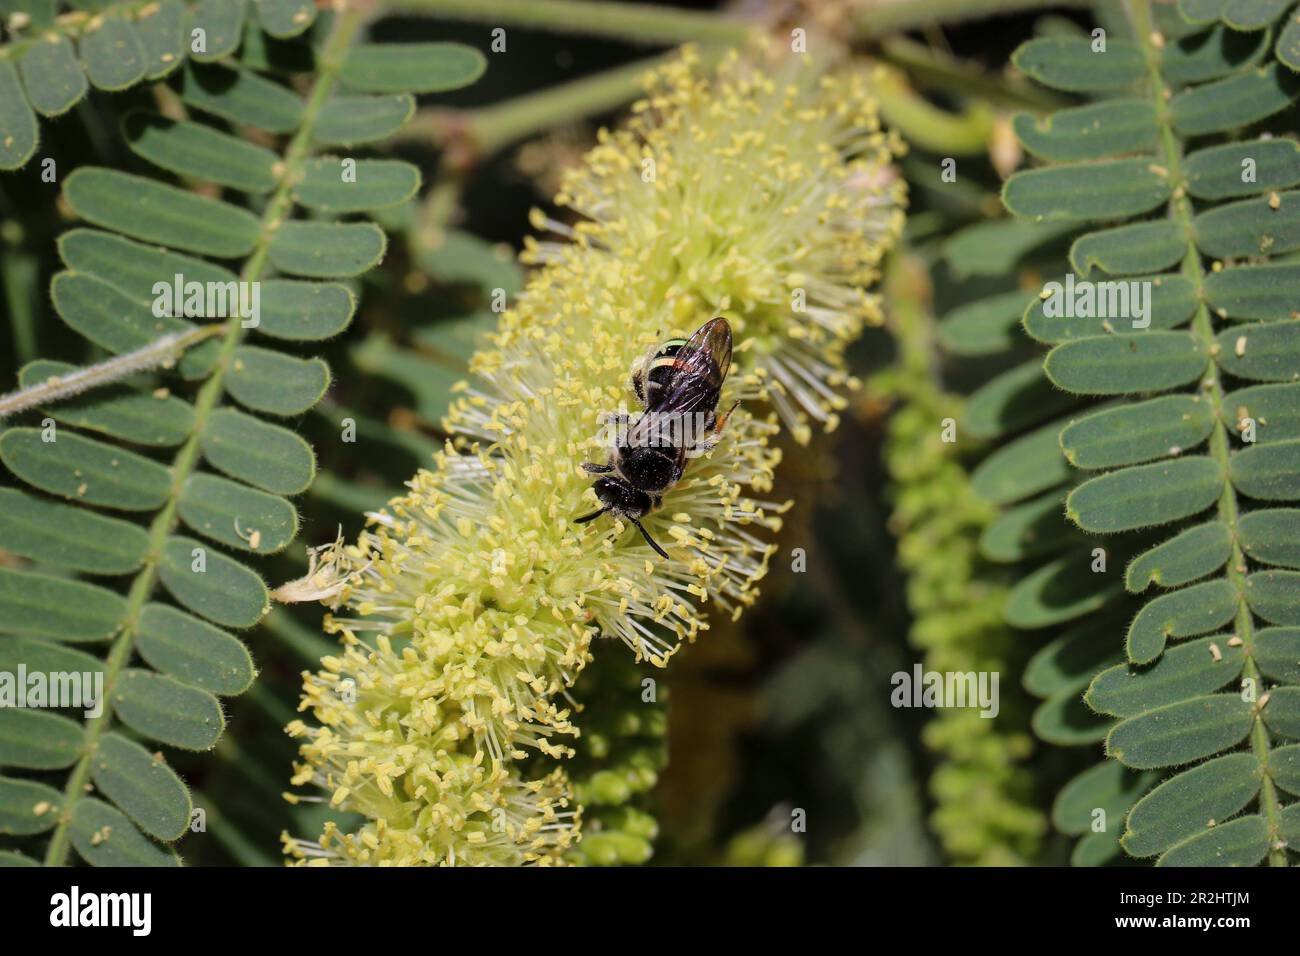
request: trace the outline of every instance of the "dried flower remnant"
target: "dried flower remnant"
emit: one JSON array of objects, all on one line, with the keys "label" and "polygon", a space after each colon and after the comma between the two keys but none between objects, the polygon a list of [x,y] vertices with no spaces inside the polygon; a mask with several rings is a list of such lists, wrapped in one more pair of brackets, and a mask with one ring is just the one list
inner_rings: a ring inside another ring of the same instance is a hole
[{"label": "dried flower remnant", "polygon": [[[786,505],[766,500],[780,455],[770,443],[783,419],[804,440],[810,418],[832,427],[844,385],[842,350],[880,311],[865,289],[901,225],[902,187],[889,168],[897,142],[880,130],[864,75],[819,76],[799,64],[753,66],[734,54],[706,78],[689,52],[648,78],[648,95],[625,130],[604,134],[581,167],[568,173],[558,201],[581,217],[572,226],[537,215],[538,225],[563,239],[530,243],[525,260],[539,266],[487,350],[470,365],[479,381],[462,392],[449,417],[452,441],[352,546],[337,547],[319,563],[340,587],[314,574],[312,584],[334,609],[326,628],[342,637],[343,653],[305,677],[302,710],[311,710],[320,726],[295,720],[288,732],[304,740],[295,784],[315,783],[334,804],[369,818],[356,835],[329,829],[316,844],[286,837],[286,850],[303,862],[495,864],[559,862],[579,830],[566,772],[547,759],[569,756],[577,731],[565,693],[593,654],[593,639],[614,636],[657,666],[708,626],[701,606],[711,601],[735,615],[752,601],[773,549],[764,532],[777,528]],[[768,398],[777,414],[761,419],[742,407],[711,454],[695,460],[645,524],[673,557],[663,561],[622,521],[578,526],[571,519],[594,506],[590,477],[578,465],[600,453],[600,418],[629,403],[629,370],[650,346],[716,315],[727,316],[740,343],[724,400]]]}]

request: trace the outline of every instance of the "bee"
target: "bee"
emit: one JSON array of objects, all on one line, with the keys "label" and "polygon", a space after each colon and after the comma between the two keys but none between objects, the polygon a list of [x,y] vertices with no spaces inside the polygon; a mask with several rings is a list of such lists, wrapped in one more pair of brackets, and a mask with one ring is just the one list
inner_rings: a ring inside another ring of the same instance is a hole
[{"label": "bee", "polygon": [[602,508],[574,520],[581,525],[607,513],[630,520],[657,554],[668,559],[668,553],[651,537],[639,519],[661,506],[664,493],[683,476],[687,460],[714,447],[735,405],[719,419],[716,414],[722,386],[729,369],[732,351],[732,331],[725,317],[708,320],[687,339],[670,339],[651,352],[632,374],[632,387],[643,408],[641,415],[621,433],[607,464],[583,463],[583,470],[600,477],[592,484]]}]

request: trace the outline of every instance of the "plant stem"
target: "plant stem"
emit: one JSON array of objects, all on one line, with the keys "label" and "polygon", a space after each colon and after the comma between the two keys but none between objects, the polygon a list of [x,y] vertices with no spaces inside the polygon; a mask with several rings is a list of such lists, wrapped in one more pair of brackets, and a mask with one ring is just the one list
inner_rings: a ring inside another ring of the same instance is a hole
[{"label": "plant stem", "polygon": [[[228,322],[213,372],[196,395],[193,431],[175,457],[172,467],[173,483],[169,498],[150,525],[146,562],[129,587],[126,616],[105,662],[104,695],[110,699],[116,679],[130,658],[139,617],[157,582],[159,557],[168,534],[174,529],[181,488],[199,463],[199,439],[207,421],[221,398],[226,371],[245,331],[240,322]],[[341,11],[317,62],[319,71],[305,105],[302,122],[285,151],[282,182],[263,211],[258,242],[241,271],[242,281],[257,281],[263,271],[272,237],[293,207],[292,191],[310,147],[312,130],[321,109],[336,84],[343,55],[363,21],[363,10],[352,4]],[[70,825],[76,804],[88,784],[99,739],[111,723],[111,709],[106,707],[100,715],[87,721],[85,746],[65,788],[63,806],[44,859],[47,866],[65,865],[69,845]]]},{"label": "plant stem", "polygon": [[453,19],[466,19],[498,26],[513,25],[532,29],[612,37],[636,43],[685,43],[737,45],[744,43],[755,29],[754,25],[723,15],[636,3],[595,3],[588,0],[390,0],[384,5],[387,11],[428,14]]},{"label": "plant stem", "polygon": [[0,397],[0,420],[28,409],[58,401],[124,378],[133,374],[167,364],[192,345],[226,331],[225,323],[197,327],[187,332],[164,336],[134,351],[120,354],[108,360],[36,384]]},{"label": "plant stem", "polygon": [[[1147,0],[1133,0],[1128,11],[1146,60],[1160,129],[1164,160],[1173,190],[1169,213],[1188,238],[1188,250],[1182,262],[1182,273],[1194,283],[1199,304],[1192,323],[1192,334],[1211,359],[1201,387],[1215,413],[1215,426],[1209,441],[1210,452],[1224,473],[1224,487],[1218,502],[1219,518],[1230,528],[1233,545],[1225,576],[1237,593],[1238,607],[1234,624],[1236,635],[1242,639],[1245,655],[1243,677],[1259,688],[1263,680],[1255,658],[1253,613],[1244,599],[1246,559],[1240,543],[1239,508],[1236,492],[1228,476],[1231,447],[1224,415],[1224,389],[1212,349],[1215,344],[1215,333],[1203,290],[1204,268],[1194,241],[1192,205],[1187,195],[1180,142],[1175,133],[1167,104],[1170,92],[1160,74],[1160,54],[1153,38],[1154,28]],[[1250,745],[1263,770],[1258,806],[1268,823],[1270,847],[1268,857],[1270,866],[1288,866],[1285,845],[1281,843],[1280,803],[1269,770],[1270,737],[1258,712],[1250,732]]]},{"label": "plant stem", "polygon": [[1076,7],[1089,6],[1088,0],[868,0],[856,19],[859,37],[878,36],[938,23],[944,23],[1017,13],[1028,10],[1067,6]]}]

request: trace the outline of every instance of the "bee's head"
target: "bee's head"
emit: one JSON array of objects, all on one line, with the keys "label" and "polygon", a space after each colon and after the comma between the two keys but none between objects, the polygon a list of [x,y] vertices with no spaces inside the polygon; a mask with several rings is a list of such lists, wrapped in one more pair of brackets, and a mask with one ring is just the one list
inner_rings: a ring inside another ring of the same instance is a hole
[{"label": "bee's head", "polygon": [[648,494],[633,487],[619,477],[602,477],[593,482],[593,489],[605,510],[615,514],[639,518],[651,511],[652,503]]}]

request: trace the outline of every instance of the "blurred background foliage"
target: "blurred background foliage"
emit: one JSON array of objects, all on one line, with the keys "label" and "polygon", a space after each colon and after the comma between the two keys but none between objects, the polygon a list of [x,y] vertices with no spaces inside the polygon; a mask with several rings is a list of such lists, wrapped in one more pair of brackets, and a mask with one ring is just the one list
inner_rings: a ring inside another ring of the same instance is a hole
[{"label": "blurred background foliage", "polygon": [[[489,66],[481,81],[453,94],[422,98],[416,118],[387,149],[423,170],[423,195],[381,217],[393,240],[383,267],[366,274],[358,316],[347,333],[325,346],[335,384],[299,427],[319,455],[319,476],[300,504],[303,529],[293,547],[260,565],[272,583],[302,575],[308,547],[360,531],[364,511],[380,507],[442,442],[441,420],[468,357],[494,320],[494,289],[511,296],[524,282],[515,260],[535,206],[563,219],[550,200],[560,176],[636,96],[642,69],[688,39],[713,57],[754,29],[786,36],[795,26],[808,29],[810,55],[850,57],[880,65],[880,111],[911,145],[901,167],[911,195],[906,241],[889,264],[884,289],[889,320],[855,347],[853,369],[864,382],[837,432],[815,443],[817,454],[788,454],[776,491],[794,501],[761,602],[736,624],[722,621],[663,672],[603,653],[573,692],[584,703],[585,682],[634,689],[656,680],[653,707],[605,707],[585,732],[572,770],[585,806],[585,836],[573,858],[588,863],[913,865],[1065,862],[1069,846],[1046,825],[1054,793],[1087,761],[1034,741],[1020,676],[1032,650],[1000,621],[1009,578],[984,564],[975,546],[993,514],[971,493],[967,477],[981,450],[964,441],[960,456],[939,441],[943,418],[959,416],[964,394],[1036,353],[1007,335],[996,350],[966,347],[956,315],[968,303],[1015,299],[1063,261],[1064,231],[1005,219],[998,196],[1002,179],[1021,162],[1009,115],[1057,106],[1056,96],[1030,86],[1007,65],[1013,48],[1032,36],[1084,32],[1091,12],[1024,2],[856,3],[851,0],[658,4],[660,32],[620,20],[528,25],[482,12],[499,5],[401,0],[370,28],[376,39],[455,40],[483,50]],[[228,730],[212,756],[176,761],[207,815],[207,831],[184,844],[189,864],[279,865],[279,833],[318,833],[327,808],[282,799],[296,746],[278,730],[295,716],[302,672],[332,650],[315,607],[278,608],[248,640],[261,674],[249,693],[230,702]],[[0,381],[13,383],[20,366],[38,357],[93,359],[59,323],[45,319],[54,237],[67,223],[33,165],[0,179],[0,264],[5,312]],[[95,93],[66,115],[43,124],[44,150],[67,168],[88,161],[130,168],[116,133],[118,115],[153,98],[142,86],[122,94]],[[890,707],[890,676],[920,662],[928,669],[1000,671],[1002,702],[998,718]],[[507,52],[492,52],[492,27],[506,27]],[[955,161],[955,180],[944,178],[944,160]]]}]

